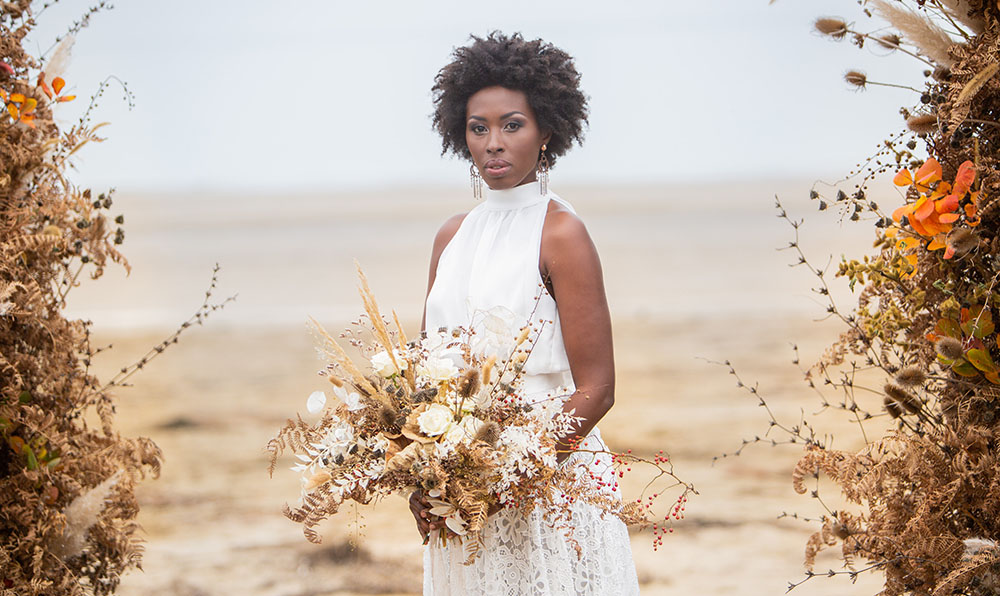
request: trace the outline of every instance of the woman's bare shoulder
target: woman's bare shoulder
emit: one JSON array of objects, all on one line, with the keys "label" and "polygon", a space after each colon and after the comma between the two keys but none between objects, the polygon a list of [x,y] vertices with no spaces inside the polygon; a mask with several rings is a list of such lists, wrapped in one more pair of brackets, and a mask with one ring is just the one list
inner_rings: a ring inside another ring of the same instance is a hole
[{"label": "woman's bare shoulder", "polygon": [[557,201],[550,201],[543,228],[543,245],[549,244],[555,246],[582,242],[591,243],[590,237],[584,222],[574,211]]},{"label": "woman's bare shoulder", "polygon": [[446,220],[437,233],[435,238],[434,245],[435,253],[439,254],[455,235],[468,213],[467,212],[454,215]]}]

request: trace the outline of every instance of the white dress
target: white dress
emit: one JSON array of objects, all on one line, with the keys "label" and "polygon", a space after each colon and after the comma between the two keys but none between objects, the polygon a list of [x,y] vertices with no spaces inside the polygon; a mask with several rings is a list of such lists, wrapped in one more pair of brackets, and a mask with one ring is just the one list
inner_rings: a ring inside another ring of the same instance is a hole
[{"label": "white dress", "polygon": [[[535,305],[542,285],[538,264],[542,230],[550,199],[573,209],[552,193],[542,197],[537,182],[502,191],[486,190],[486,199],[469,213],[441,255],[434,283],[426,302],[426,329],[476,325],[481,314],[500,305],[511,311],[522,321],[543,319],[555,323],[545,324],[524,367],[526,393],[541,396],[573,385],[562,337],[555,301],[545,292]],[[640,593],[626,526],[612,515],[603,516],[594,506],[575,502],[572,516],[573,536],[582,549],[582,556],[567,542],[564,531],[551,527],[537,509],[527,515],[515,508],[505,508],[490,518],[483,532],[483,547],[472,565],[462,565],[466,557],[461,546],[432,544],[424,549],[424,596],[626,596]],[[563,465],[581,466],[606,481],[614,479],[608,459],[576,452]],[[601,449],[605,446],[596,427],[582,443],[584,449]]]}]

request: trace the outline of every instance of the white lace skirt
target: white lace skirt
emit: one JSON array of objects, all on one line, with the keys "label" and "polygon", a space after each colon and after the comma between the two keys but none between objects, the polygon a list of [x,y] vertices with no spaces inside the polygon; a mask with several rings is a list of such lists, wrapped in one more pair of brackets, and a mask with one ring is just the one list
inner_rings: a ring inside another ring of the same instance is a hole
[{"label": "white lace skirt", "polygon": [[[507,508],[490,517],[483,534],[484,543],[479,555],[471,565],[463,565],[466,558],[462,545],[451,541],[448,546],[433,543],[424,549],[424,596],[630,596],[639,594],[638,584],[627,529],[619,519],[609,514],[602,517],[598,508],[582,503],[571,504],[573,536],[581,549],[581,554],[567,540],[564,531],[550,526],[537,509],[526,515],[519,509]],[[564,464],[585,467],[604,480],[613,480],[613,472],[607,456],[595,458],[592,454],[574,453]],[[604,449],[604,442],[595,428],[582,444],[582,449]]]}]

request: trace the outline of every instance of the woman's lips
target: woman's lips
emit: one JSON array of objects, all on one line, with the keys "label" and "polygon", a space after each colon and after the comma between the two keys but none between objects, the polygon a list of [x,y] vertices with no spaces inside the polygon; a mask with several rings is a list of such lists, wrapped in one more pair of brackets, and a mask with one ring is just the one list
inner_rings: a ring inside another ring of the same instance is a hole
[{"label": "woman's lips", "polygon": [[484,164],[487,174],[493,177],[498,177],[507,173],[512,167],[510,163],[503,160],[490,160]]}]

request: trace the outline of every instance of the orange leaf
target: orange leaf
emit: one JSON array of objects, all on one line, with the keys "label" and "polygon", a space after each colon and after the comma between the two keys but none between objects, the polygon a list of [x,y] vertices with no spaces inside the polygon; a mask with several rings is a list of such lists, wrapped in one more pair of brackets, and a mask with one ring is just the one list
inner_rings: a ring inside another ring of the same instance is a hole
[{"label": "orange leaf", "polygon": [[897,186],[907,186],[913,183],[913,179],[909,170],[904,168],[897,173],[894,178],[893,183]]},{"label": "orange leaf", "polygon": [[940,240],[936,237],[931,240],[927,246],[928,251],[933,251],[941,249],[946,247],[946,244]]},{"label": "orange leaf", "polygon": [[23,94],[19,93],[13,93],[10,97],[10,101],[18,103],[22,103],[25,101],[25,97]]},{"label": "orange leaf", "polygon": [[953,257],[955,253],[955,249],[953,247],[949,246],[946,250],[943,256],[944,260],[949,260]]},{"label": "orange leaf", "polygon": [[8,96],[6,92],[1,89],[0,90],[0,99],[1,97],[4,101],[4,102],[8,101]]},{"label": "orange leaf", "polygon": [[37,100],[33,98],[27,98],[21,109],[23,114],[28,114],[34,111],[37,105]]},{"label": "orange leaf", "polygon": [[33,121],[35,116],[30,114],[26,114],[21,116],[20,121],[25,124],[32,128],[36,128],[36,127]]},{"label": "orange leaf", "polygon": [[901,252],[914,249],[920,245],[920,241],[912,237],[906,237],[899,240],[896,245],[897,250]]},{"label": "orange leaf", "polygon": [[928,231],[918,219],[912,218],[909,222],[914,231],[915,231],[922,236],[927,237],[931,237],[935,235],[934,233]]},{"label": "orange leaf", "polygon": [[946,213],[954,211],[958,208],[959,202],[961,195],[955,194],[951,194],[935,202],[935,210],[939,213]]},{"label": "orange leaf", "polygon": [[12,103],[7,105],[7,110],[11,116],[14,120],[18,120],[20,115],[18,110],[16,106]]},{"label": "orange leaf", "polygon": [[37,81],[37,86],[41,89],[50,100],[53,96],[52,91],[46,83],[45,80],[45,73],[40,71]]},{"label": "orange leaf", "polygon": [[934,202],[923,196],[915,205],[914,214],[915,219],[922,221],[928,218],[934,210]]},{"label": "orange leaf", "polygon": [[956,176],[954,185],[955,189],[955,193],[961,196],[968,192],[975,179],[975,168],[972,161],[967,160],[960,165]]},{"label": "orange leaf", "polygon": [[896,227],[891,227],[886,230],[885,235],[886,238],[895,238],[898,234],[900,232],[900,228]]},{"label": "orange leaf", "polygon": [[68,102],[73,100],[77,97],[74,95],[70,95],[66,96],[63,96],[57,97],[57,101],[61,103],[62,102]]},{"label": "orange leaf", "polygon": [[892,217],[895,222],[900,222],[903,216],[910,216],[912,213],[915,204],[908,204],[900,207],[896,209],[893,213]]},{"label": "orange leaf", "polygon": [[941,179],[942,172],[942,168],[939,162],[933,158],[929,158],[915,173],[913,176],[915,183],[926,186],[936,181]]},{"label": "orange leaf", "polygon": [[52,88],[57,95],[61,92],[65,85],[65,81],[60,77],[55,77],[52,81]]},{"label": "orange leaf", "polygon": [[906,255],[904,258],[910,265],[915,267],[916,266],[918,261],[918,257],[915,255]]},{"label": "orange leaf", "polygon": [[944,214],[940,214],[938,218],[940,222],[945,224],[949,224],[953,223],[959,219],[960,215],[956,213],[948,213]]}]

